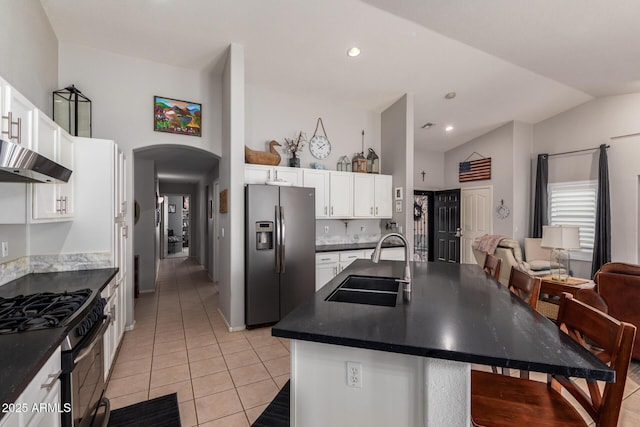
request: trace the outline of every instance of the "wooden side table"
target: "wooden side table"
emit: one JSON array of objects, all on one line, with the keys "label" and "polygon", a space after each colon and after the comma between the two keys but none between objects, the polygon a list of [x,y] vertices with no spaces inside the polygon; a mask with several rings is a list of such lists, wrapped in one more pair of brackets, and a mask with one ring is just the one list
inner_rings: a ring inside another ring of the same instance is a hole
[{"label": "wooden side table", "polygon": [[540,300],[538,304],[538,311],[545,316],[553,320],[557,319],[558,308],[558,304],[553,297],[560,297],[564,291],[573,294],[581,289],[588,289],[595,290],[596,284],[591,280],[574,278],[570,277],[567,281],[556,281],[550,276],[541,277],[542,281],[540,295]]}]

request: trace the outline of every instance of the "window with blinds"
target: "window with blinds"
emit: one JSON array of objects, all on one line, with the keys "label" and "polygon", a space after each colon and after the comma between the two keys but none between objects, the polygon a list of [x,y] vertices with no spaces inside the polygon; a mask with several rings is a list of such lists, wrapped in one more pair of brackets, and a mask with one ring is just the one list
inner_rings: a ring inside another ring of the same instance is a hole
[{"label": "window with blinds", "polygon": [[548,185],[549,209],[549,221],[550,225],[575,225],[579,226],[580,232],[580,240],[581,250],[587,252],[592,252],[594,245],[596,208],[597,196],[597,181],[585,181],[581,182],[575,182],[553,183]]}]

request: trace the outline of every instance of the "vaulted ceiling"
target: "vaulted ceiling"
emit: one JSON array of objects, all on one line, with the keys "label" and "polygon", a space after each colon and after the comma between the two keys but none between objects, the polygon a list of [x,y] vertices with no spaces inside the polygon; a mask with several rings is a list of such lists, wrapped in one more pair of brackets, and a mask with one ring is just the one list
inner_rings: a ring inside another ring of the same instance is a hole
[{"label": "vaulted ceiling", "polygon": [[[413,93],[415,101],[415,146],[444,152],[511,120],[535,123],[598,96],[632,92],[640,89],[640,28],[635,21],[640,14],[640,2],[629,0],[606,1],[602,0],[486,0],[333,0],[311,1],[289,0],[82,0],[41,0],[59,40],[188,68],[201,69],[217,64],[231,42],[244,45],[246,81],[250,84],[307,96],[329,98],[337,103],[380,112],[406,92]],[[356,45],[362,50],[360,57],[348,58],[347,48]],[[445,99],[445,94],[454,91],[458,95],[452,100]],[[436,123],[429,130],[420,127],[427,122]],[[444,132],[445,125],[455,126],[452,132]]]}]

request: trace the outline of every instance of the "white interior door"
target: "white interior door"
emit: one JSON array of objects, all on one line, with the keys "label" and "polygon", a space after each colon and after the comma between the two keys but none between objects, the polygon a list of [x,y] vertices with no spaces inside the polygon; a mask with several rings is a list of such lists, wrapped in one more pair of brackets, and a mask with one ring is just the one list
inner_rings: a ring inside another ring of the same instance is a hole
[{"label": "white interior door", "polygon": [[471,245],[475,238],[487,234],[493,234],[493,224],[492,207],[493,205],[492,186],[483,187],[461,188],[461,227],[462,231],[461,244],[461,263],[474,263],[476,262],[472,252]]}]

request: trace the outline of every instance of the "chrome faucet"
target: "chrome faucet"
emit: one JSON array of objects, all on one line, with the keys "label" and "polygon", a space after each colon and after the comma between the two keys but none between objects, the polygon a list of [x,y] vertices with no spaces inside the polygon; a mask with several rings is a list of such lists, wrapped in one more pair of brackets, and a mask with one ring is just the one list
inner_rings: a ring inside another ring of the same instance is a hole
[{"label": "chrome faucet", "polygon": [[411,279],[409,257],[409,245],[407,240],[404,235],[396,232],[387,234],[381,238],[377,244],[375,249],[371,257],[372,262],[377,263],[379,262],[383,243],[387,238],[392,237],[398,237],[403,243],[405,251],[405,259],[406,263],[403,278],[398,280],[404,284],[403,290],[410,293],[411,289]]}]

